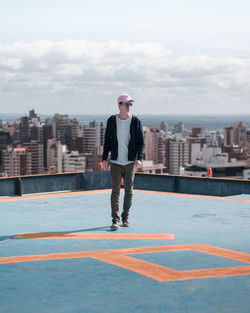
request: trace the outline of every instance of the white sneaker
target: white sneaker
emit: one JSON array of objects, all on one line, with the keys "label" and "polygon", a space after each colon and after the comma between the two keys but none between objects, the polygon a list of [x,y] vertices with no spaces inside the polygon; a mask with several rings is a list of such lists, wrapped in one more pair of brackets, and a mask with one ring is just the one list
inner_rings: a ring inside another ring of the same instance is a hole
[{"label": "white sneaker", "polygon": [[112,224],[110,228],[112,229],[110,230],[115,230],[119,229],[119,224],[120,223],[116,222]]}]

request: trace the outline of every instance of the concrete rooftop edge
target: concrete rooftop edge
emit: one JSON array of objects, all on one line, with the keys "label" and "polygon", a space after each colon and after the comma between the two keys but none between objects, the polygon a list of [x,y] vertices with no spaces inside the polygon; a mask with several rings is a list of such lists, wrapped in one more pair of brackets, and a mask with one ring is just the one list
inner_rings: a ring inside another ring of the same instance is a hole
[{"label": "concrete rooftop edge", "polygon": [[[111,188],[110,176],[109,172],[102,172],[84,172],[56,174],[52,174],[25,176],[5,178],[0,178],[0,196],[21,196],[27,194],[52,192],[69,191],[94,190],[107,189]],[[140,173],[136,173],[135,178],[134,189],[168,192],[176,193],[195,194],[211,196],[226,196],[244,194],[250,194],[250,180],[243,180],[220,178],[197,177],[173,175]]]}]

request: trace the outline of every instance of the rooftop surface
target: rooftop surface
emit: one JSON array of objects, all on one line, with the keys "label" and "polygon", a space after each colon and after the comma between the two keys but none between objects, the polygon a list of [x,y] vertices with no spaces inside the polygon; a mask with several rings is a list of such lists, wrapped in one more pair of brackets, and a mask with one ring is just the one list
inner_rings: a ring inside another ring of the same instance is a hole
[{"label": "rooftop surface", "polygon": [[0,198],[0,295],[1,313],[79,312],[151,313],[164,312],[199,313],[226,312],[249,313],[250,277],[250,195],[241,195],[223,198],[206,196],[178,194],[135,190],[133,204],[130,217],[131,228],[120,227],[119,231],[111,232],[109,228],[111,223],[110,212],[110,190],[97,191],[35,195],[28,195],[21,197]]}]

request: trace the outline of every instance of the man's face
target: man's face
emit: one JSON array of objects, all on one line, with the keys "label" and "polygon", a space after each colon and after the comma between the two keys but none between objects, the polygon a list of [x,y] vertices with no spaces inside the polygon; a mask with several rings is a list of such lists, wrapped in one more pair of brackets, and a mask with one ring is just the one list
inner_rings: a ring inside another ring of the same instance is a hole
[{"label": "man's face", "polygon": [[121,113],[125,113],[130,112],[130,109],[132,105],[132,102],[122,102],[120,103],[119,104],[119,108]]}]

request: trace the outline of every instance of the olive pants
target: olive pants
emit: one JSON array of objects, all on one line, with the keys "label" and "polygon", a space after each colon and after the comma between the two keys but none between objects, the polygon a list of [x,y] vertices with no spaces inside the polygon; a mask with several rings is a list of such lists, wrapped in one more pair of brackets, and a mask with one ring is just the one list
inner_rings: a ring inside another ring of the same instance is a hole
[{"label": "olive pants", "polygon": [[123,204],[122,220],[128,219],[128,217],[131,205],[132,205],[133,187],[135,172],[134,162],[126,165],[122,165],[111,163],[110,171],[111,179],[112,190],[111,197],[111,214],[113,223],[120,222],[120,210],[119,212],[120,204],[120,194],[121,180],[123,177],[124,184],[124,188],[125,192]]}]

